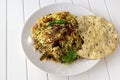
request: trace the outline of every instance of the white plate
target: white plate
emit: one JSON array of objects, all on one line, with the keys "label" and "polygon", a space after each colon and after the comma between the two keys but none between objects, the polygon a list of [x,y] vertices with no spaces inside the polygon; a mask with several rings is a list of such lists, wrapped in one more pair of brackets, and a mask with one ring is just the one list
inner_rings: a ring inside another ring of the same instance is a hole
[{"label": "white plate", "polygon": [[50,61],[40,61],[40,54],[39,54],[33,49],[33,45],[29,42],[30,30],[31,28],[35,23],[38,19],[39,18],[50,13],[55,12],[64,11],[68,11],[73,14],[78,16],[87,15],[93,15],[93,13],[92,13],[86,9],[80,6],[75,4],[62,3],[60,4],[56,4],[50,5],[40,9],[37,11],[29,18],[24,26],[22,34],[22,46],[26,55],[31,62],[40,69],[41,69],[49,73],[55,74],[58,75],[66,76],[70,75],[74,75],[84,72],[88,70],[94,66],[100,61],[98,60],[92,60],[82,59],[78,60],[74,63],[69,65],[65,65],[63,64],[57,63]]}]

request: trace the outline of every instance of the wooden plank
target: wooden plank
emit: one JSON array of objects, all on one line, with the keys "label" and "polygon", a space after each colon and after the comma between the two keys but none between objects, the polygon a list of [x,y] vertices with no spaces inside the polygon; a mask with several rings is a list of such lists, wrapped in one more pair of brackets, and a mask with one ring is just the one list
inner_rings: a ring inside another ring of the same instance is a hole
[{"label": "wooden plank", "polygon": [[24,14],[25,20],[25,21],[37,10],[39,9],[39,0],[24,0],[24,12],[25,16]]},{"label": "wooden plank", "polygon": [[104,2],[104,0],[102,0],[99,2],[95,0],[90,0],[90,4],[92,12],[96,15],[105,17],[106,18],[109,20],[110,20],[106,6]]},{"label": "wooden plank", "polygon": [[23,25],[23,15],[22,4],[22,0],[7,0],[7,80],[26,80],[26,67],[25,58],[23,50],[21,46],[21,33]]},{"label": "wooden plank", "polygon": [[47,80],[47,76],[46,72],[43,71],[39,69],[29,61],[27,61],[28,67],[28,80]]},{"label": "wooden plank", "polygon": [[[120,26],[119,28],[120,24],[120,17],[119,19],[120,15],[119,16],[120,12],[119,10],[120,4],[119,6],[120,1],[118,0],[113,0],[115,1],[109,0],[105,0],[106,2],[107,7],[109,11],[109,15],[112,22],[113,22],[117,29],[119,34],[120,34]],[[119,43],[120,45],[120,41],[119,39]],[[120,35],[119,36],[120,38]]]},{"label": "wooden plank", "polygon": [[56,0],[57,3],[72,3],[72,0]]},{"label": "wooden plank", "polygon": [[91,69],[89,71],[89,76],[90,80],[109,80],[108,73],[107,72],[106,65],[104,61],[104,59],[102,59],[98,64]]},{"label": "wooden plank", "polygon": [[90,9],[89,3],[88,0],[73,0],[73,3],[78,4],[88,9]]},{"label": "wooden plank", "polygon": [[0,15],[0,23],[1,21],[0,26],[0,45],[1,43],[0,50],[1,50],[0,55],[1,56],[0,61],[0,80],[6,80],[6,1],[4,0],[0,0],[0,12],[1,10]]},{"label": "wooden plank", "polygon": [[115,52],[113,54],[106,58],[106,62],[107,66],[109,72],[110,80],[119,80],[120,68],[120,62],[119,64],[120,56],[120,45]]},{"label": "wooden plank", "polygon": [[[41,71],[41,70],[36,67],[28,60],[27,61],[27,66],[28,76],[28,80],[35,80],[33,79],[38,80],[47,80],[47,76],[46,72]],[[24,12],[25,16],[24,14],[25,19],[25,23],[26,21],[30,15],[34,12],[39,9],[39,0],[24,0]]]},{"label": "wooden plank", "polygon": [[[115,54],[113,54],[110,56],[106,58],[106,62],[108,67],[109,73],[111,80],[119,80],[120,68],[120,62],[119,64],[120,58],[120,38],[119,40],[119,46],[118,47],[114,53]],[[120,37],[120,14],[119,16],[120,12],[119,10],[120,4],[119,6],[120,1],[118,0],[105,0],[106,6],[108,10],[109,14],[107,15],[109,15],[111,20],[115,26],[119,34],[119,39]]]},{"label": "wooden plank", "polygon": [[42,8],[43,7],[51,4],[55,4],[56,1],[54,0],[40,0],[40,4]]},{"label": "wooden plank", "polygon": [[73,76],[71,76],[70,75],[69,80],[89,80],[89,77],[88,72],[84,72],[84,73]]},{"label": "wooden plank", "polygon": [[64,76],[58,76],[51,74],[48,75],[49,79],[50,80],[68,80],[68,77]]}]

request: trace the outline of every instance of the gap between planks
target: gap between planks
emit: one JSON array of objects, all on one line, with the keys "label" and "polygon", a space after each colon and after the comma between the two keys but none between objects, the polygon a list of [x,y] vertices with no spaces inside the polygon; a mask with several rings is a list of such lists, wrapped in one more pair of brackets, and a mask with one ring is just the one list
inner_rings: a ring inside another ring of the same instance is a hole
[{"label": "gap between planks", "polygon": [[[24,6],[24,0],[22,0],[22,4],[23,14],[23,24],[25,24],[25,12],[24,9],[25,11]],[[28,80],[28,69],[27,62],[27,58],[25,58],[26,71],[26,80]]]},{"label": "gap between planks", "polygon": [[6,1],[6,80],[7,80],[7,0]]},{"label": "gap between planks", "polygon": [[[111,22],[113,22],[110,12],[110,11],[107,4],[106,0],[104,0],[105,5],[109,16]],[[107,63],[106,58],[104,58],[105,64],[106,66],[109,79],[110,80],[111,80],[110,72],[109,72]]]}]

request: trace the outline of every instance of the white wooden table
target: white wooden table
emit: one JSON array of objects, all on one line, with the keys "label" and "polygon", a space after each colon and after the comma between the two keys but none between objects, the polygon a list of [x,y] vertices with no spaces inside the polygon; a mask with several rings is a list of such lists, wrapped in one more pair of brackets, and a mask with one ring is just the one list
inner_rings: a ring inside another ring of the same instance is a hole
[{"label": "white wooden table", "polygon": [[33,65],[29,60],[27,60],[22,49],[21,44],[21,32],[24,24],[31,14],[40,8],[46,6],[50,4],[55,4],[64,2],[67,3],[75,3],[80,5],[90,10],[97,15],[102,16],[103,16],[114,23],[117,28],[120,34],[120,0],[0,0],[0,80],[120,80],[120,47],[118,47],[118,50],[113,54],[106,58],[102,60],[94,67],[90,70],[84,73],[74,76],[69,76],[63,77],[52,75],[40,70]]}]

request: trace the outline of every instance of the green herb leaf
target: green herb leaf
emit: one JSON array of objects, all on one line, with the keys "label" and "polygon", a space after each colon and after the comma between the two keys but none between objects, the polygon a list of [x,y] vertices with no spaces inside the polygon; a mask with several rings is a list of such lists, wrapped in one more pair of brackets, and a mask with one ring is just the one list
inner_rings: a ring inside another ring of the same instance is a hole
[{"label": "green herb leaf", "polygon": [[71,50],[67,52],[65,56],[64,54],[61,59],[62,61],[66,63],[70,63],[74,62],[74,61],[77,57],[77,52],[75,50]]},{"label": "green herb leaf", "polygon": [[61,20],[63,19],[59,20],[56,20],[48,23],[48,26],[51,26],[55,24],[64,24],[69,23],[65,20]]}]

